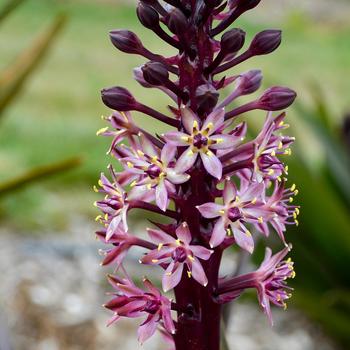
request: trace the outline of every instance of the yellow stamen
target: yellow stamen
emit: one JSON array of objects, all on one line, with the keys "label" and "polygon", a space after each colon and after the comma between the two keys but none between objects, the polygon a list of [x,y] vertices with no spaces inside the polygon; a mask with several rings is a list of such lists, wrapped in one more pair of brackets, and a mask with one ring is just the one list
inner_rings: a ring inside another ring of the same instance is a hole
[{"label": "yellow stamen", "polygon": [[176,242],[176,244],[180,246],[181,244],[181,243],[180,239],[177,239]]},{"label": "yellow stamen", "polygon": [[263,222],[263,217],[260,216],[258,219],[258,221],[261,225]]},{"label": "yellow stamen", "polygon": [[194,261],[195,260],[193,256],[189,255],[188,254],[188,259],[191,259],[189,260]]},{"label": "yellow stamen", "polygon": [[192,274],[191,271],[187,271],[188,278],[191,278]]},{"label": "yellow stamen", "polygon": [[160,251],[162,249],[163,245],[163,243],[159,243],[158,246],[157,250]]},{"label": "yellow stamen", "polygon": [[128,168],[132,168],[135,166],[130,162],[128,160],[127,164]]},{"label": "yellow stamen", "polygon": [[257,202],[257,198],[255,196],[251,202],[253,204],[255,204]]},{"label": "yellow stamen", "polygon": [[274,174],[274,169],[269,169],[268,174],[270,176]]},{"label": "yellow stamen", "polygon": [[157,259],[152,259],[152,263],[156,263],[160,260]]},{"label": "yellow stamen", "polygon": [[296,189],[296,185],[294,184],[293,184],[290,189],[292,192]]},{"label": "yellow stamen", "polygon": [[94,184],[93,188],[94,192],[96,192],[97,194],[98,190],[97,188]]},{"label": "yellow stamen", "polygon": [[100,129],[96,132],[97,137],[98,136],[107,131],[108,129],[108,127],[105,127]]},{"label": "yellow stamen", "polygon": [[246,233],[245,234],[249,237],[251,237],[251,234],[249,230],[248,230],[244,232]]},{"label": "yellow stamen", "polygon": [[142,157],[143,155],[144,157],[144,154],[141,150],[137,150],[137,154]]},{"label": "yellow stamen", "polygon": [[292,203],[294,199],[292,198],[294,197],[290,197],[289,200],[290,203]]},{"label": "yellow stamen", "polygon": [[274,156],[272,157],[276,156],[276,152],[274,150],[271,152],[271,156]]},{"label": "yellow stamen", "polygon": [[219,212],[221,215],[225,214],[225,210],[219,210]]}]

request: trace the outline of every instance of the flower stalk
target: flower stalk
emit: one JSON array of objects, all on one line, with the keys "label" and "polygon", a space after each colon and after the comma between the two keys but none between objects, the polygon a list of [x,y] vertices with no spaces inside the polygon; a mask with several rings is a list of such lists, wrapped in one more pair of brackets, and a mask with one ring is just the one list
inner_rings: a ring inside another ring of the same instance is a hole
[{"label": "flower stalk", "polygon": [[[115,291],[111,300],[104,306],[114,313],[108,324],[118,322],[122,317],[142,318],[138,333],[140,343],[144,342],[158,330],[174,350],[220,350],[220,323],[223,304],[233,301],[250,288],[257,290],[259,303],[272,324],[270,303],[284,308],[291,294],[285,280],[295,275],[292,262],[284,258],[291,248],[287,243],[285,233],[287,225],[298,223],[299,207],[292,204],[297,191],[294,185],[286,186],[288,168],[283,161],[283,157],[291,154],[290,146],[294,139],[280,133],[289,126],[285,123],[285,112],[273,113],[283,110],[292,104],[296,96],[295,92],[286,87],[273,87],[266,90],[259,98],[230,110],[230,105],[241,97],[255,92],[261,87],[262,73],[256,69],[233,76],[217,78],[217,74],[227,70],[252,57],[273,52],[281,43],[281,31],[267,30],[257,34],[252,40],[247,50],[240,53],[247,38],[245,32],[239,28],[228,29],[236,19],[259,4],[260,0],[233,0],[226,2],[219,0],[140,0],[137,9],[137,16],[144,27],[152,31],[162,40],[178,50],[178,54],[171,57],[163,57],[146,49],[135,34],[126,30],[114,30],[109,33],[113,45],[121,51],[146,57],[150,61],[134,70],[134,77],[144,88],[156,88],[168,95],[173,102],[167,115],[141,103],[126,88],[114,87],[102,90],[102,101],[114,111],[106,120],[110,126],[100,129],[98,134],[113,138],[108,153],[119,161],[123,169],[118,173],[109,165],[109,177],[102,174],[96,191],[104,194],[105,198],[95,203],[102,213],[95,219],[104,226],[96,235],[109,248],[101,252],[105,256],[101,264],[113,266],[115,273],[108,278]],[[255,237],[258,233],[264,236],[277,234],[285,248],[274,255],[267,247],[265,259],[257,270],[243,275],[221,277],[220,268],[223,252],[232,246],[253,254]],[[139,262],[160,271],[161,290],[145,277],[142,286],[134,284],[135,277],[127,274],[124,263],[129,250],[136,246],[143,249]],[[151,221],[153,226],[137,234],[129,232],[128,217],[130,210],[141,210],[163,216],[162,222]],[[238,116],[245,117],[245,113],[254,110],[266,112],[266,119],[262,129],[255,138],[246,141],[247,122],[236,122]],[[133,121],[130,111],[138,111],[169,126],[169,130],[161,135],[153,134],[152,128],[140,129]],[[226,98],[220,99],[220,91],[225,88],[232,88]]]}]

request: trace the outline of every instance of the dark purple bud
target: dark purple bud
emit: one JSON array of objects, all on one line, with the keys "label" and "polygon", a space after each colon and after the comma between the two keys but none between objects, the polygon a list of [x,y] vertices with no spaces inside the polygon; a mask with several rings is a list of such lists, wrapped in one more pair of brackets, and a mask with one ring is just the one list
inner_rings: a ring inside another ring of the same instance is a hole
[{"label": "dark purple bud", "polygon": [[214,8],[220,5],[222,1],[223,0],[204,0],[205,4],[210,7],[213,8]]},{"label": "dark purple bud", "polygon": [[210,84],[203,84],[197,88],[196,93],[197,102],[197,106],[199,113],[208,113],[212,111],[212,109],[216,106],[219,96],[219,94],[215,88]]},{"label": "dark purple bud", "polygon": [[245,41],[245,35],[246,33],[242,30],[238,28],[234,28],[224,33],[221,38],[221,51],[222,51],[226,54],[235,53],[239,51],[243,46]]},{"label": "dark purple bud", "polygon": [[274,51],[278,48],[281,43],[281,34],[282,34],[280,30],[266,30],[257,34],[253,39],[250,45],[249,50],[253,55],[263,55],[268,54]]},{"label": "dark purple bud", "polygon": [[263,94],[258,101],[258,108],[269,111],[276,111],[284,109],[290,106],[294,101],[296,97],[296,92],[286,87],[281,87],[275,86],[277,87],[272,87],[266,90]]},{"label": "dark purple bud", "polygon": [[238,80],[238,88],[240,91],[240,95],[245,95],[253,93],[256,91],[260,88],[263,76],[262,75],[261,70],[251,70],[241,75]]},{"label": "dark purple bud", "polygon": [[138,54],[142,52],[143,48],[142,42],[140,40],[133,32],[126,30],[114,30],[109,33],[112,44],[121,51],[127,53]]},{"label": "dark purple bud", "polygon": [[244,9],[245,11],[248,10],[252,9],[258,5],[261,1],[262,0],[232,0],[228,2],[229,7],[231,8],[238,7]]},{"label": "dark purple bud", "polygon": [[103,101],[105,105],[112,109],[120,111],[128,111],[133,109],[137,103],[135,99],[132,95],[127,89],[120,87],[112,87],[110,88],[106,88],[101,91],[101,96]]},{"label": "dark purple bud", "polygon": [[153,29],[158,27],[159,25],[159,16],[157,12],[151,7],[142,3],[139,3],[137,9],[137,15],[140,21],[143,26],[149,29]]},{"label": "dark purple bud", "polygon": [[171,32],[177,35],[181,35],[186,30],[188,26],[188,22],[186,17],[181,10],[175,8],[171,10],[166,18],[166,23],[168,27]]},{"label": "dark purple bud", "polygon": [[152,85],[162,85],[169,81],[169,73],[167,69],[162,63],[156,62],[149,62],[142,66],[143,78],[144,76],[145,81]]}]

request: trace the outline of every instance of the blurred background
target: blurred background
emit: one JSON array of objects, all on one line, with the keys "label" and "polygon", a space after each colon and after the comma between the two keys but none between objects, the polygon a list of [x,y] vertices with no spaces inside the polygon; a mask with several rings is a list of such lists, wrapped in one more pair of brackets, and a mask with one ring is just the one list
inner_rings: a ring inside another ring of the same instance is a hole
[{"label": "blurred background", "polygon": [[[170,54],[170,50],[137,22],[134,0],[0,0],[0,350],[27,350],[136,349],[135,322],[123,322],[111,328],[104,327],[109,315],[100,305],[106,300],[105,270],[99,267],[98,243],[94,239],[96,209],[91,204],[97,198],[91,188],[111,160],[105,155],[110,140],[95,137],[96,130],[105,126],[99,115],[108,113],[100,101],[99,89],[114,85],[126,86],[144,103],[165,112],[168,99],[154,91],[141,88],[132,78],[132,68],[145,62],[142,58],[118,53],[109,42],[108,31],[117,28],[128,28],[136,32],[148,48],[159,53]],[[298,91],[298,101],[289,111],[290,134],[297,136],[292,156],[288,159],[291,183],[295,182],[300,192],[297,201],[302,207],[299,227],[288,230],[287,239],[293,243],[297,277],[293,282],[295,290],[289,311],[274,310],[276,326],[271,330],[255,299],[245,298],[235,305],[228,325],[227,340],[231,350],[325,350],[348,349],[350,342],[350,275],[348,269],[350,262],[350,40],[350,0],[264,0],[259,7],[238,21],[250,40],[256,32],[269,28],[283,28],[284,40],[278,51],[271,55],[255,58],[240,66],[241,71],[260,67],[264,73],[264,87],[271,85],[286,85]],[[136,116],[137,120],[149,130],[160,130],[160,126]],[[144,349],[163,349],[156,338],[145,344]],[[134,215],[134,227],[141,227],[142,217]],[[253,131],[260,127],[261,114],[251,126]],[[227,261],[234,270],[237,253],[231,259]]]}]

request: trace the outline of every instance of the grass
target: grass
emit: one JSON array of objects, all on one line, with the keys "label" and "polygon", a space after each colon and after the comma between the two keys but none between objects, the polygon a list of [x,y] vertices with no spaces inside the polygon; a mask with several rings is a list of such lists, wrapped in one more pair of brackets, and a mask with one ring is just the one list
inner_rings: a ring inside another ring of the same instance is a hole
[{"label": "grass", "polygon": [[[74,155],[82,155],[85,163],[77,170],[10,195],[0,200],[0,220],[20,231],[48,228],[66,229],[69,215],[91,215],[95,212],[91,205],[95,196],[90,190],[100,171],[104,170],[109,160],[105,155],[109,140],[95,137],[95,131],[104,125],[98,116],[108,113],[100,101],[99,91],[102,87],[114,85],[126,86],[142,101],[165,112],[168,99],[154,90],[145,90],[132,80],[132,68],[145,62],[140,57],[125,55],[116,51],[110,43],[107,34],[109,29],[126,27],[138,33],[147,47],[160,53],[167,53],[169,48],[161,45],[152,33],[146,30],[137,22],[133,3],[128,5],[113,2],[85,1],[29,0],[0,27],[0,50],[1,54],[0,69],[6,67],[23,48],[29,45],[32,39],[49,24],[56,13],[63,10],[68,12],[70,19],[67,27],[49,56],[29,83],[25,91],[0,121],[0,181],[19,175],[34,166],[45,164]],[[350,76],[350,51],[349,44],[350,26],[337,27],[313,23],[295,13],[283,23],[258,23],[251,14],[239,23],[247,32],[248,39],[252,37],[254,33],[267,27],[282,27],[284,31],[284,42],[279,51],[268,57],[259,57],[248,62],[240,69],[263,68],[265,76],[265,84],[286,85],[297,90],[302,99],[307,100],[307,94],[303,94],[309,81],[316,80],[322,85],[332,106],[338,115],[347,108],[346,92],[350,90],[350,80],[344,78]],[[138,116],[138,120],[150,130],[159,129],[159,125]]]}]

